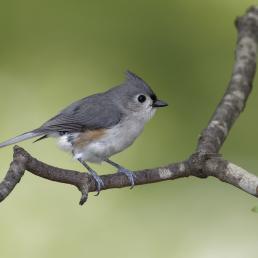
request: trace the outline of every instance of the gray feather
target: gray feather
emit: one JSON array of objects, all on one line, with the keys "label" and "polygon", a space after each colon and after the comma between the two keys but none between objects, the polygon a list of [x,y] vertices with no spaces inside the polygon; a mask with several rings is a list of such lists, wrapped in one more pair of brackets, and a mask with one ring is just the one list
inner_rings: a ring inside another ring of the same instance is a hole
[{"label": "gray feather", "polygon": [[13,144],[26,140],[32,138],[39,136],[41,136],[43,133],[42,132],[38,130],[33,130],[35,131],[28,132],[12,138],[1,143],[0,144],[0,148]]},{"label": "gray feather", "polygon": [[140,77],[132,72],[128,70],[126,72],[126,84],[129,85],[134,86],[138,91],[142,91],[142,93],[145,93],[150,96],[155,94],[148,84]]},{"label": "gray feather", "polygon": [[138,94],[143,93],[148,95],[152,95],[154,94],[149,85],[136,75],[134,73],[127,71],[126,76],[126,81],[122,84],[111,89],[105,92],[89,96],[73,103],[69,106],[61,111],[60,113],[43,124],[39,129],[47,134],[62,132],[81,132],[86,130],[105,129],[113,127],[121,121],[127,112],[132,112],[128,107],[127,103],[133,99]]},{"label": "gray feather", "polygon": [[50,134],[56,132],[79,132],[87,130],[92,130],[96,129],[109,128],[117,124],[121,120],[122,114],[119,109],[114,103],[110,95],[111,94],[103,93],[93,95],[80,100],[72,104],[63,110],[57,115],[45,123],[39,129],[47,134]]}]

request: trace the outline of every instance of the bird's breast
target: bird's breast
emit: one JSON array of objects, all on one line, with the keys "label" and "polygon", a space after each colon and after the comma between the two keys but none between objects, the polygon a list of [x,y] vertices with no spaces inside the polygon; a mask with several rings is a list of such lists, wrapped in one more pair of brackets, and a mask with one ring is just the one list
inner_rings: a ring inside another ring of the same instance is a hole
[{"label": "bird's breast", "polygon": [[[121,122],[113,127],[108,129],[89,130],[82,133],[73,134],[72,136],[66,136],[66,138],[62,140],[63,135],[59,141],[59,142],[66,143],[61,145],[64,146],[68,145],[74,154],[76,159],[80,158],[86,161],[94,162],[98,163],[111,156],[123,150],[132,144],[137,137],[142,132],[144,125],[141,121],[135,122],[130,121],[124,120],[126,121]],[[70,139],[70,143],[66,142]],[[69,151],[69,148],[65,149]]]}]

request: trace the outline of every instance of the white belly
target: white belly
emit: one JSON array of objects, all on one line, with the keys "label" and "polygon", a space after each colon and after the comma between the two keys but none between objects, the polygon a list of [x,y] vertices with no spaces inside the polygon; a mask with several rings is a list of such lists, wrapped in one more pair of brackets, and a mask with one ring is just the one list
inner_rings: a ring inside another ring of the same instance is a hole
[{"label": "white belly", "polygon": [[[61,136],[59,139],[59,145],[62,149],[73,152],[75,159],[82,159],[90,162],[99,163],[109,157],[121,151],[130,146],[143,130],[145,124],[154,114],[156,110],[152,110],[148,116],[144,115],[142,119],[135,119],[135,117],[131,117],[131,119],[126,120],[122,122],[110,129],[106,129],[105,133],[100,139],[94,140],[90,142],[84,146],[79,148],[75,148],[68,140],[68,135]],[[78,136],[77,132],[74,137]]]},{"label": "white belly", "polygon": [[[105,131],[105,133],[100,139],[92,141],[85,146],[81,148],[74,148],[68,140],[68,136],[66,135],[61,136],[58,143],[59,147],[67,151],[72,151],[74,154],[74,158],[76,159],[80,158],[86,161],[98,163],[111,156],[123,150],[132,144],[142,131],[144,127],[144,123],[141,121],[133,122],[135,123],[125,121],[124,123],[117,125],[112,128]],[[78,134],[74,134],[75,138]]]},{"label": "white belly", "polygon": [[144,127],[144,123],[123,123],[125,124],[115,126],[111,129],[107,129],[105,135],[100,139],[92,142],[86,146],[82,150],[78,150],[78,155],[82,157],[84,160],[92,162],[100,162],[105,159],[123,150],[132,144],[142,131]]}]

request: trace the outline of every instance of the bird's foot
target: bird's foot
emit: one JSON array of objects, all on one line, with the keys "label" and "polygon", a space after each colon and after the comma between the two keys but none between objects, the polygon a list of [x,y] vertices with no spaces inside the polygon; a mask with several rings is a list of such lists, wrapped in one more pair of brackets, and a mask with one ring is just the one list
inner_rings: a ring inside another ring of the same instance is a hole
[{"label": "bird's foot", "polygon": [[98,196],[101,190],[104,186],[104,183],[100,176],[98,176],[96,172],[94,170],[90,169],[89,172],[92,176],[94,179],[96,183],[96,188],[97,194],[96,192],[95,196]]},{"label": "bird's foot", "polygon": [[136,179],[136,175],[131,171],[112,161],[108,159],[105,160],[105,161],[118,169],[118,173],[122,173],[126,175],[129,180],[131,184],[131,189],[133,188],[135,184],[134,179]]},{"label": "bird's foot", "polygon": [[103,181],[94,170],[90,167],[89,166],[83,159],[79,158],[78,157],[78,161],[87,169],[90,174],[94,179],[96,183],[96,187],[97,193],[95,196],[99,195],[99,194],[101,190],[104,186],[104,182]]},{"label": "bird's foot", "polygon": [[135,184],[134,180],[136,179],[136,175],[131,171],[125,168],[121,167],[118,169],[118,173],[120,173],[125,174],[128,178],[131,184],[130,190],[131,189],[133,188]]}]

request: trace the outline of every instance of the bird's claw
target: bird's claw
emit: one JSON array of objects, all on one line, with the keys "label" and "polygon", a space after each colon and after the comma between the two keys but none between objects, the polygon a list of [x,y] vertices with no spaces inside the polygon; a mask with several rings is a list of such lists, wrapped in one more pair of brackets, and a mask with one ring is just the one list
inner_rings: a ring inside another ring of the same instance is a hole
[{"label": "bird's claw", "polygon": [[96,185],[97,190],[97,194],[96,192],[95,196],[98,196],[101,190],[104,186],[104,183],[102,179],[98,176],[93,178],[95,179],[97,186]]},{"label": "bird's claw", "polygon": [[131,185],[130,189],[134,189],[132,188],[136,185],[135,184],[134,180],[136,179],[136,175],[132,172],[129,170],[125,168],[121,168],[117,171],[120,173],[125,174],[128,178],[131,184]]},{"label": "bird's claw", "polygon": [[98,196],[101,190],[104,186],[104,183],[102,179],[97,174],[93,173],[90,175],[92,175],[96,183],[96,188],[97,194],[96,192],[95,196]]},{"label": "bird's claw", "polygon": [[[99,195],[99,194],[101,190],[104,186],[104,182],[103,181],[94,170],[89,167],[85,161],[80,158],[78,158],[78,161],[87,169],[89,173],[94,179],[96,184],[96,188],[97,194],[95,196]],[[82,201],[83,203],[83,200]]]}]

